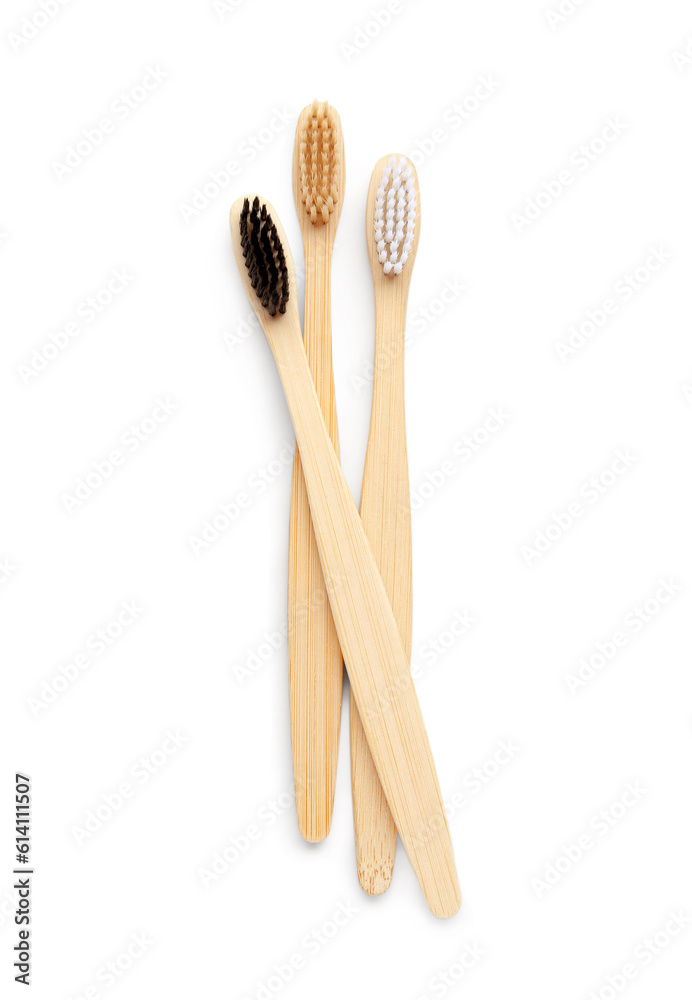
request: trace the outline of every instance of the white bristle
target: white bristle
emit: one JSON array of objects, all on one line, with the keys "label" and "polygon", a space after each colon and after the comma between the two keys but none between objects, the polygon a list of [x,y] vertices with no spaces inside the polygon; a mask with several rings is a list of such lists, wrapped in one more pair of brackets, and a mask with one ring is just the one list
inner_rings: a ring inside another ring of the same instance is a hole
[{"label": "white bristle", "polygon": [[384,168],[376,191],[374,221],[374,237],[379,262],[383,265],[384,275],[400,274],[413,249],[417,195],[412,167],[405,157],[398,158],[393,154]]}]

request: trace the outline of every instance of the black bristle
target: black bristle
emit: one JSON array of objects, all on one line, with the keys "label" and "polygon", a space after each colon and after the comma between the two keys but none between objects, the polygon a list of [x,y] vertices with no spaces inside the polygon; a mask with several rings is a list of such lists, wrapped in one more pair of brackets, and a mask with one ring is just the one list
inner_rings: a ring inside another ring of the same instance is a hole
[{"label": "black bristle", "polygon": [[260,204],[259,197],[254,197],[251,209],[248,197],[244,201],[239,220],[241,246],[250,282],[270,316],[285,314],[289,295],[289,282],[285,253],[275,225],[265,203]]},{"label": "black bristle", "polygon": [[261,233],[261,241],[265,256],[269,276],[268,281],[268,287],[273,290],[277,289],[279,282],[279,272],[275,262],[272,235],[271,231],[266,224]]}]

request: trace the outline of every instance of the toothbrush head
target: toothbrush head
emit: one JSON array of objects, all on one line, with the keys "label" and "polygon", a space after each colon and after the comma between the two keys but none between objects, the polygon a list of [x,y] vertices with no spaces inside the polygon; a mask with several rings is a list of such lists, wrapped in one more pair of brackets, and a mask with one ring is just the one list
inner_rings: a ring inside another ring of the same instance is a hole
[{"label": "toothbrush head", "polygon": [[315,101],[301,113],[298,124],[296,140],[298,160],[297,165],[297,179],[300,197],[312,225],[323,225],[328,223],[342,195],[343,181],[343,164],[341,126],[338,113],[325,102]]},{"label": "toothbrush head", "polygon": [[374,220],[374,239],[378,259],[385,275],[399,275],[413,252],[418,192],[414,168],[404,156],[392,155],[384,167],[375,194]]},{"label": "toothbrush head", "polygon": [[275,225],[265,203],[260,204],[259,198],[255,197],[250,207],[249,198],[245,198],[239,219],[240,243],[251,285],[263,306],[271,316],[285,313],[289,295],[289,282],[286,258],[283,246]]}]

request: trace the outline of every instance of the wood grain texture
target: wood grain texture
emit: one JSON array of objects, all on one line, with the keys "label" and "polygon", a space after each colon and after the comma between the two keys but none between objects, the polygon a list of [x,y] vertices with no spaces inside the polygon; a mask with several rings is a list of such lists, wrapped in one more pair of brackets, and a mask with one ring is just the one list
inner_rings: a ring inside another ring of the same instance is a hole
[{"label": "wood grain texture", "polygon": [[[449,832],[435,767],[399,629],[373,555],[329,435],[311,377],[303,344],[295,296],[289,299],[287,313],[272,318],[266,313],[250,284],[240,242],[239,223],[243,198],[234,203],[230,216],[232,240],[241,279],[270,346],[280,374],[300,453],[320,559],[333,616],[364,730],[381,783],[405,849],[433,914],[448,918],[460,908],[460,893]],[[286,235],[272,206],[266,203],[284,247],[291,289],[295,291],[295,274]]]},{"label": "wood grain texture", "polygon": [[[404,400],[404,345],[408,292],[420,234],[420,197],[416,172],[411,163],[418,199],[415,237],[412,251],[401,273],[385,275],[377,254],[374,236],[375,194],[389,155],[377,161],[371,177],[366,206],[365,234],[372,272],[375,298],[375,353],[371,418],[362,485],[360,512],[365,533],[369,541],[394,613],[408,661],[411,655],[412,599],[411,519]],[[385,891],[391,883],[396,846],[396,827],[378,776],[352,691],[350,705],[350,742],[353,808],[358,876],[362,889],[375,895]]]},{"label": "wood grain texture", "polygon": [[[299,452],[296,448],[293,471],[289,528],[288,613],[289,682],[293,764],[297,817],[301,835],[309,842],[321,842],[329,833],[333,809],[342,701],[343,661],[323,579]],[[339,448],[332,365],[331,328],[331,256],[342,204],[344,184],[344,142],[337,113],[330,109],[338,128],[340,194],[327,223],[312,222],[301,199],[300,172],[300,135],[313,108],[309,107],[302,111],[297,124],[293,163],[294,198],[303,239],[305,266],[304,346],[321,409],[337,456]]]}]

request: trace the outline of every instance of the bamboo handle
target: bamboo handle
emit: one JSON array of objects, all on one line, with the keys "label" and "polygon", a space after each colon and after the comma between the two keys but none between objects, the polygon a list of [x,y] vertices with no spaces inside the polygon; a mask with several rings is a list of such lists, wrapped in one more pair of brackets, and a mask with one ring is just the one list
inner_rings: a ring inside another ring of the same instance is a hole
[{"label": "bamboo handle", "polygon": [[[404,390],[404,343],[405,301],[402,312],[387,294],[384,303],[379,295],[376,304],[376,356],[370,429],[363,476],[360,511],[362,523],[390,601],[409,664],[411,652],[412,590],[410,497],[405,425]],[[374,764],[354,697],[351,691],[350,712],[351,767],[354,825],[359,882],[365,891],[374,895],[384,892],[391,882],[396,845],[396,827]]]},{"label": "bamboo handle", "polygon": [[[398,154],[382,157],[373,168],[366,205],[366,243],[372,271],[375,299],[375,355],[371,422],[362,486],[361,517],[395,615],[408,660],[411,652],[412,575],[411,566],[411,524],[404,402],[404,354],[407,302],[412,270],[419,243],[419,230],[401,273],[386,275],[375,242],[375,213],[376,193],[382,179],[385,166],[402,159]],[[381,786],[355,702],[351,697],[351,762],[353,809],[359,882],[365,891],[372,894],[384,893],[391,881],[396,845],[395,824]],[[418,199],[420,194],[415,167],[409,164]],[[420,229],[420,207],[415,226]]]},{"label": "bamboo handle", "polygon": [[[241,196],[231,207],[230,218],[233,247],[242,283],[264,331],[278,367],[295,432],[327,591],[340,643],[374,763],[402,841],[432,912],[441,917],[451,917],[460,907],[460,895],[451,842],[436,771],[398,626],[368,541],[326,427],[305,354],[295,300],[289,299],[287,313],[270,317],[258,298],[245,265],[239,223],[244,201]],[[285,257],[290,289],[295,287],[295,273],[286,236],[271,205],[265,201],[267,211],[271,213]]]},{"label": "bamboo handle", "polygon": [[[309,842],[322,841],[329,832],[333,809],[340,724],[343,675],[342,655],[326,593],[299,452],[296,448],[293,470],[289,532],[288,615],[290,715],[297,816],[301,835]],[[338,438],[332,367],[330,291],[331,252],[326,228],[310,226],[303,230],[306,260],[304,346],[316,391],[331,440],[338,456]]]},{"label": "bamboo handle", "polygon": [[396,620],[369,544],[322,417],[299,332],[297,315],[290,314],[281,320],[263,324],[281,376],[296,435],[326,587],[349,676],[375,766],[402,841],[432,912],[441,917],[452,916],[460,906],[460,895],[448,827],[432,755]]}]

